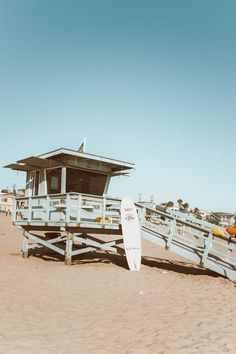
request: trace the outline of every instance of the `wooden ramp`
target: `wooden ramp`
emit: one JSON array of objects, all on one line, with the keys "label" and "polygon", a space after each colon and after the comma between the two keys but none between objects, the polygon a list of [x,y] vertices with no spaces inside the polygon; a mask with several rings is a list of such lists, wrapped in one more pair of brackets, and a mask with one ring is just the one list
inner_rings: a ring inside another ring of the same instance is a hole
[{"label": "wooden ramp", "polygon": [[142,206],[137,203],[142,221],[142,237],[147,240],[157,245],[165,248],[189,260],[224,276],[233,281],[236,281],[236,239],[217,235],[212,231],[214,225],[198,219],[179,212],[175,212],[165,213],[154,209],[148,208],[142,211]]}]

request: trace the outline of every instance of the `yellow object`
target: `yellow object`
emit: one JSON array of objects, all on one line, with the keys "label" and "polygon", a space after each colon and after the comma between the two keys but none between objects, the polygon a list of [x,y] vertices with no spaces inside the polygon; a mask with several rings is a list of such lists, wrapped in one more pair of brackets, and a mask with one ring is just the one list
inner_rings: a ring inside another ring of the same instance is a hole
[{"label": "yellow object", "polygon": [[105,218],[100,217],[96,217],[95,221],[97,222],[108,223],[109,223],[109,218],[105,217]]},{"label": "yellow object", "polygon": [[214,232],[214,233],[220,236],[226,236],[226,232],[223,230],[219,228],[215,227],[211,230]]}]

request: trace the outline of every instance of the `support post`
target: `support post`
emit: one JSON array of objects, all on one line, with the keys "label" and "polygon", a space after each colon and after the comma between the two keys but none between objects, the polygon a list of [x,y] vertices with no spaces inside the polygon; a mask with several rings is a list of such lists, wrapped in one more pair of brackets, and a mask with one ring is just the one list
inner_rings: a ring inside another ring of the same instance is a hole
[{"label": "support post", "polygon": [[176,231],[176,220],[175,217],[172,221],[172,223],[170,229],[170,234],[169,234],[166,246],[166,249],[169,250],[171,245],[171,243]]},{"label": "support post", "polygon": [[66,249],[65,254],[65,265],[71,265],[72,252],[73,238],[73,234],[69,233],[67,233]]},{"label": "support post", "polygon": [[24,234],[23,235],[23,242],[22,257],[24,258],[28,258],[29,256],[28,249],[29,251],[29,244],[28,240],[29,241],[28,237]]},{"label": "support post", "polygon": [[200,265],[203,266],[205,265],[205,260],[206,262],[210,249],[212,248],[212,244],[213,236],[212,231],[210,231],[208,236],[204,241],[204,252],[202,258],[200,262]]}]

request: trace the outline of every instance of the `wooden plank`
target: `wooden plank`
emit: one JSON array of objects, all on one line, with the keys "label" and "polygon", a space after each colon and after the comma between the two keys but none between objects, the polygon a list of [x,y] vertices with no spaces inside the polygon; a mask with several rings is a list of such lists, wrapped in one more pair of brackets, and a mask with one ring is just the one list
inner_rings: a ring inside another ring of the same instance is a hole
[{"label": "wooden plank", "polygon": [[74,241],[81,242],[79,243],[86,244],[88,246],[90,246],[95,247],[99,249],[104,250],[115,252],[117,252],[115,248],[112,248],[116,245],[114,244],[106,243],[102,243],[93,240],[88,237],[85,238],[77,236],[74,236]]},{"label": "wooden plank", "polygon": [[25,235],[29,237],[28,238],[35,241],[35,242],[44,246],[51,249],[60,254],[63,255],[65,254],[64,250],[54,245],[47,241],[42,239],[34,234],[33,234],[29,232],[25,231]]}]

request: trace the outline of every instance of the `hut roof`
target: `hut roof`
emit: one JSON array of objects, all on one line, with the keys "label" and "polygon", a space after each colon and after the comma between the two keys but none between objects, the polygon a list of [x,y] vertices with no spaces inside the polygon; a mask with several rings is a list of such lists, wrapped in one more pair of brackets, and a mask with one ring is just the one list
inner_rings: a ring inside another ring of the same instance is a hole
[{"label": "hut roof", "polygon": [[61,148],[56,150],[43,154],[36,156],[31,156],[24,159],[19,160],[15,163],[4,166],[6,168],[10,168],[14,170],[25,171],[29,171],[44,168],[49,168],[54,167],[65,166],[103,172],[110,174],[114,176],[126,173],[130,170],[134,168],[134,164],[127,162],[113,159],[105,157],[92,154],[84,153],[69,149]]}]

